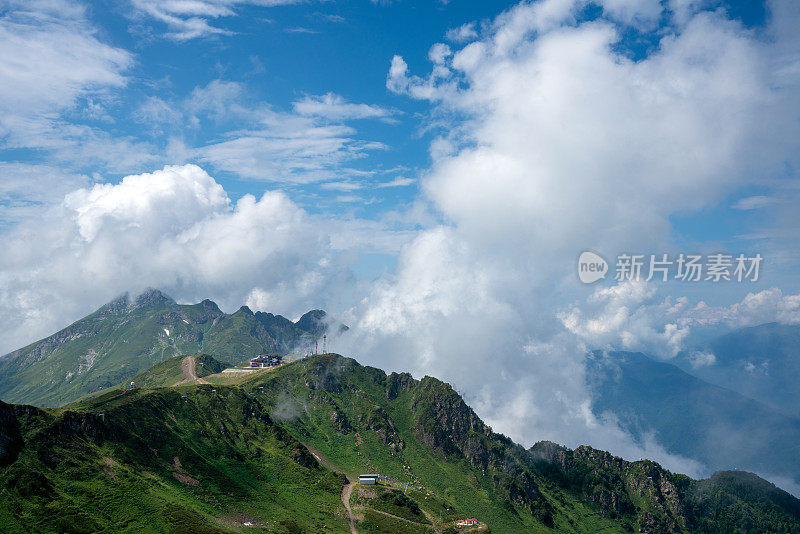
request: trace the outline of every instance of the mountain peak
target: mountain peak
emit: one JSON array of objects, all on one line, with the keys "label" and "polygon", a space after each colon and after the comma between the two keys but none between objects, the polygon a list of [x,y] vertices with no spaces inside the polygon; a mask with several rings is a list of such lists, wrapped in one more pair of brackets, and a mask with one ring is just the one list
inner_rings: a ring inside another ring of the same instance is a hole
[{"label": "mountain peak", "polygon": [[204,299],[199,303],[202,308],[213,311],[222,313],[218,305],[213,301],[209,299]]},{"label": "mountain peak", "polygon": [[176,304],[174,300],[159,290],[154,288],[147,288],[146,290],[137,296],[133,305],[133,308],[137,309],[148,308],[152,308],[172,305]]},{"label": "mountain peak", "polygon": [[324,310],[316,309],[303,314],[295,323],[301,329],[312,334],[317,335],[324,333],[327,329],[327,322],[326,320],[327,314]]},{"label": "mountain peak", "polygon": [[239,308],[236,313],[242,313],[248,315],[254,315],[252,311],[248,306],[244,305]]}]

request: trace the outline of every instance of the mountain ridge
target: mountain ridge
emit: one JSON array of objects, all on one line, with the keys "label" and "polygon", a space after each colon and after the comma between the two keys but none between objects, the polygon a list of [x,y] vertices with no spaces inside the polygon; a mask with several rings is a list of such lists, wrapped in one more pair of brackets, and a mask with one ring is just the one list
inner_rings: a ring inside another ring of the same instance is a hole
[{"label": "mountain ridge", "polygon": [[0,398],[8,401],[47,405],[63,404],[76,400],[84,395],[115,385],[160,362],[174,356],[204,352],[236,364],[262,353],[308,352],[324,332],[308,332],[283,316],[242,310],[227,315],[212,301],[207,299],[195,304],[179,304],[157,289],[149,289],[134,298],[125,293],[100,307],[94,312],[51,335],[0,357]]},{"label": "mountain ridge", "polygon": [[379,472],[409,485],[396,491],[355,487],[352,505],[356,507],[355,527],[360,532],[457,532],[456,519],[475,516],[495,532],[732,532],[800,532],[800,501],[754,475],[724,471],[700,482],[668,471],[651,461],[629,462],[584,445],[573,450],[544,441],[527,449],[492,431],[449,385],[435,378],[385,372],[337,355],[322,355],[299,360],[274,370],[246,377],[234,387],[191,384],[174,387],[109,392],[68,409],[45,409],[0,403],[0,419],[10,422],[0,428],[0,462],[9,466],[0,473],[0,518],[11,532],[55,530],[74,531],[66,526],[82,525],[85,530],[136,530],[144,527],[170,532],[233,532],[249,523],[269,532],[351,532],[341,497],[348,480],[325,467],[329,463],[349,477],[365,472]]}]

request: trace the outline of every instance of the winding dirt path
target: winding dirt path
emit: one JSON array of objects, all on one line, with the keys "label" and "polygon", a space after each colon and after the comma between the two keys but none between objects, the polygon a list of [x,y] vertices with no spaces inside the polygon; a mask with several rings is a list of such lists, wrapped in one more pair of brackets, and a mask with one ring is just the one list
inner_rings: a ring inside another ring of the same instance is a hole
[{"label": "winding dirt path", "polygon": [[181,369],[183,374],[184,382],[193,381],[198,379],[196,372],[196,361],[194,356],[187,356],[182,360],[181,365]]},{"label": "winding dirt path", "polygon": [[181,362],[181,370],[183,375],[183,379],[174,385],[178,385],[193,382],[200,384],[206,384],[210,383],[196,375],[196,356],[186,356]]},{"label": "winding dirt path", "polygon": [[[354,482],[350,482],[346,474],[345,476],[346,482],[342,489],[341,498],[343,504],[348,514],[350,530],[351,534],[358,534],[355,525],[354,515],[350,506],[350,500],[353,489],[358,484]],[[315,459],[332,471],[339,474],[344,474],[341,470],[336,467],[328,458],[314,448],[304,443],[305,448],[315,457]]]},{"label": "winding dirt path", "polygon": [[357,534],[354,522],[354,518],[352,510],[350,506],[350,500],[353,490],[357,483],[348,481],[343,488],[341,496],[342,501],[348,513],[350,530],[351,534]]}]

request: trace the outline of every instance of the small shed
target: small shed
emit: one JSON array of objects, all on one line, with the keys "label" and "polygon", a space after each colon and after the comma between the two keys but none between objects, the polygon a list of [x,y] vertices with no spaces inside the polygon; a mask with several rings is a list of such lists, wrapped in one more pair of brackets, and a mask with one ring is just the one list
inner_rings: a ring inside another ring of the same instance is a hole
[{"label": "small shed", "polygon": [[360,474],[359,477],[359,484],[364,485],[376,485],[381,477],[379,474]]}]

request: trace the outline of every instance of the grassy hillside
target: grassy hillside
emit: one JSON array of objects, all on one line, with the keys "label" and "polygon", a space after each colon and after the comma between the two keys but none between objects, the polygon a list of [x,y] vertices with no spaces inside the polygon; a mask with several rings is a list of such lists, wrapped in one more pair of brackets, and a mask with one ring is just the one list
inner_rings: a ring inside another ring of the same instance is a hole
[{"label": "grassy hillside", "polygon": [[56,334],[0,358],[0,398],[7,402],[27,403],[42,406],[59,406],[76,400],[86,395],[126,381],[156,364],[179,355],[206,353],[235,364],[247,360],[260,353],[277,352],[285,354],[293,350],[305,351],[320,333],[305,331],[299,324],[315,324],[308,318],[319,313],[315,310],[294,323],[282,317],[259,312],[255,314],[244,308],[231,315],[224,314],[210,299],[194,305],[180,305],[156,290],[151,290],[132,300],[126,296],[115,300]]},{"label": "grassy hillside", "polygon": [[184,388],[114,392],[72,410],[41,410],[30,407],[0,405],[0,410],[11,411],[16,415],[23,444],[16,459],[0,475],[0,521],[4,532],[226,532],[250,522],[272,532],[347,532],[346,521],[339,497],[343,478],[321,467],[303,446],[273,422],[261,405],[236,388],[212,393],[210,385]]},{"label": "grassy hillside", "polygon": [[218,373],[231,366],[226,362],[221,362],[206,353],[187,356],[177,356],[164,361],[114,387],[115,390],[129,387],[130,382],[134,382],[135,387],[148,389],[173,386],[192,381],[190,371],[198,378],[203,378]]},{"label": "grassy hillside", "polygon": [[[512,532],[730,532],[732,524],[742,532],[800,532],[800,501],[755,476],[722,473],[701,482],[670,473],[650,461],[628,462],[585,446],[573,451],[550,443],[539,443],[528,451],[489,429],[448,385],[430,377],[415,381],[409,374],[387,374],[332,354],[298,361],[271,371],[245,377],[232,386],[192,384],[164,388],[112,391],[64,410],[0,405],[0,523],[8,532],[140,532],[350,532],[350,520],[344,502],[350,506],[356,532],[459,532],[454,521],[473,516],[482,522],[474,531]],[[391,488],[359,487],[346,483],[362,472],[377,472],[391,476]]]},{"label": "grassy hillside", "polygon": [[[488,428],[448,385],[428,376],[418,382],[405,374],[385,375],[381,370],[360,366],[352,360],[331,356],[309,358],[245,381],[241,386],[263,401],[290,432],[326,455],[347,473],[380,472],[434,494],[460,514],[477,517],[501,532],[555,530],[582,532],[605,526],[608,532],[642,529],[649,531],[679,531],[684,529],[725,532],[714,519],[704,515],[707,500],[694,498],[697,483],[684,476],[670,474],[651,461],[627,462],[584,446],[574,451],[543,442],[529,452]],[[783,525],[784,520],[798,528],[796,509],[779,507],[775,524]],[[726,503],[741,503],[741,497],[715,494]],[[754,477],[796,503],[790,495]],[[759,513],[759,521],[770,514]]]}]

